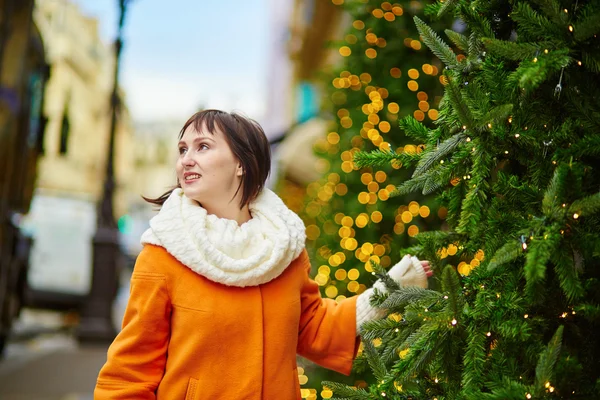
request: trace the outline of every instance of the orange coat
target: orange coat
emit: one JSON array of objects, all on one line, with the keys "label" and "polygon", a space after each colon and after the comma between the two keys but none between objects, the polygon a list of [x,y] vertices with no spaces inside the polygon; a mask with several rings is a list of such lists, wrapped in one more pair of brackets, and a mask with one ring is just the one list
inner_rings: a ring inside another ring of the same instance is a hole
[{"label": "orange coat", "polygon": [[296,362],[297,353],[325,367],[349,375],[359,342],[356,336],[356,296],[337,303],[330,299],[322,299],[317,284],[309,278],[310,262],[305,249],[278,278],[258,286],[240,287],[226,286],[209,280],[186,267],[159,246],[146,245],[139,256],[132,276],[130,298],[124,318],[122,330],[109,349],[107,362],[100,372],[94,394],[96,400],[140,399],[179,400],[219,399],[236,400],[273,399],[284,400],[301,399]]}]

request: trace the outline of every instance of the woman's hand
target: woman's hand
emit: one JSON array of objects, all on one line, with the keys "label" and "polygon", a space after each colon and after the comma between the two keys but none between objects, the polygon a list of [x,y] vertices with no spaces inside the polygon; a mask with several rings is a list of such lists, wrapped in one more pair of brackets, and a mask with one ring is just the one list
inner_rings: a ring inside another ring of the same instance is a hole
[{"label": "woman's hand", "polygon": [[428,278],[432,276],[433,276],[433,272],[431,269],[429,261],[425,260],[421,260],[420,262]]}]

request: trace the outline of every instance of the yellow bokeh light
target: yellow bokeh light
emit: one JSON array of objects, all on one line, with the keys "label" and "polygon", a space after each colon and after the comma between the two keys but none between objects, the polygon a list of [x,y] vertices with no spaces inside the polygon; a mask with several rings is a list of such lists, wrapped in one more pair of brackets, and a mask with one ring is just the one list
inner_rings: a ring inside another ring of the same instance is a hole
[{"label": "yellow bokeh light", "polygon": [[371,173],[363,173],[361,176],[361,182],[366,185],[372,181],[373,181],[373,177]]},{"label": "yellow bokeh light", "polygon": [[340,55],[346,57],[351,55],[351,49],[347,46],[342,46],[339,50]]},{"label": "yellow bokeh light", "polygon": [[346,243],[346,249],[353,251],[357,249],[358,244],[357,240],[353,238],[349,238]]},{"label": "yellow bokeh light", "polygon": [[378,192],[378,198],[383,201],[387,201],[388,200],[390,196],[390,192],[386,189],[383,189]]},{"label": "yellow bokeh light", "polygon": [[408,229],[407,231],[408,235],[412,237],[416,236],[419,232],[419,228],[415,225],[411,225]]},{"label": "yellow bokeh light", "polygon": [[357,20],[355,20],[352,25],[355,29],[360,30],[364,29],[365,25],[363,21]]},{"label": "yellow bokeh light", "polygon": [[403,223],[409,223],[412,221],[413,217],[412,213],[409,211],[404,211],[401,215],[401,219]]},{"label": "yellow bokeh light", "polygon": [[371,214],[371,220],[376,223],[378,223],[382,221],[382,214],[380,211],[376,211]]},{"label": "yellow bokeh light", "polygon": [[359,270],[355,268],[349,270],[347,274],[348,279],[352,280],[356,280],[359,278],[360,274]]},{"label": "yellow bokeh light", "polygon": [[346,270],[342,269],[338,269],[335,273],[335,278],[338,280],[342,281],[342,280],[346,279],[347,275],[347,274]]},{"label": "yellow bokeh light", "polygon": [[340,195],[338,196],[343,196],[347,194],[348,192],[348,186],[343,183],[341,183],[336,185],[335,190],[336,194]]},{"label": "yellow bokeh light", "polygon": [[[374,247],[371,243],[367,242],[361,246],[361,250],[364,254],[369,255],[370,255],[373,253]],[[352,279],[351,277],[350,279]]]},{"label": "yellow bokeh light", "polygon": [[382,18],[384,14],[382,10],[380,9],[374,9],[371,14],[377,18]]},{"label": "yellow bokeh light", "polygon": [[397,103],[393,102],[392,102],[388,104],[388,111],[391,113],[395,114],[399,112],[399,106]]},{"label": "yellow bokeh light", "polygon": [[373,33],[369,33],[365,36],[365,40],[369,43],[372,44],[375,44],[377,41],[377,36]]},{"label": "yellow bokeh light", "polygon": [[318,226],[314,225],[310,225],[306,227],[306,235],[309,240],[316,240],[320,235],[320,229]]},{"label": "yellow bokeh light", "polygon": [[384,133],[388,133],[390,131],[391,127],[390,123],[386,121],[382,121],[379,125],[379,127],[380,131]]},{"label": "yellow bokeh light", "polygon": [[369,193],[369,200],[368,204],[376,204],[377,202],[378,197],[377,196],[375,193]]},{"label": "yellow bokeh light", "polygon": [[314,280],[319,286],[323,286],[326,285],[329,279],[330,278],[326,275],[319,273],[315,276]]},{"label": "yellow bokeh light", "polygon": [[421,206],[419,210],[419,213],[422,218],[427,218],[430,214],[430,210],[428,206]]},{"label": "yellow bokeh light", "polygon": [[394,6],[392,9],[392,11],[396,16],[400,16],[403,15],[403,10],[402,8],[398,6]]},{"label": "yellow bokeh light", "polygon": [[430,109],[428,112],[428,117],[432,120],[437,120],[439,115],[438,111],[435,109]]},{"label": "yellow bokeh light", "polygon": [[423,64],[422,69],[424,73],[429,75],[432,74],[433,70],[432,66],[429,64]]},{"label": "yellow bokeh light", "polygon": [[361,192],[360,194],[359,192],[358,199],[359,203],[363,204],[367,204],[369,200],[369,194],[366,192]]},{"label": "yellow bokeh light", "polygon": [[342,5],[344,2],[344,0],[332,0],[332,3],[335,5]]},{"label": "yellow bokeh light", "polygon": [[427,101],[428,99],[428,95],[427,93],[423,91],[419,91],[417,94],[417,99],[420,101]]},{"label": "yellow bokeh light", "polygon": [[323,275],[327,276],[329,275],[331,271],[329,266],[327,265],[321,265],[318,269],[318,273]]},{"label": "yellow bokeh light", "polygon": [[413,217],[417,216],[419,213],[419,207],[420,207],[419,203],[415,201],[412,201],[409,203],[408,210],[411,213]]},{"label": "yellow bokeh light", "polygon": [[405,225],[401,223],[396,223],[394,226],[394,233],[398,235],[404,233],[405,229]]},{"label": "yellow bokeh light", "polygon": [[445,86],[446,84],[447,86],[448,82],[447,78],[443,75],[442,74],[439,78],[440,83]]},{"label": "yellow bokeh light", "polygon": [[415,50],[420,50],[422,47],[422,45],[420,41],[416,40],[412,40],[410,43],[410,47],[414,49]]},{"label": "yellow bokeh light", "polygon": [[344,215],[343,213],[338,213],[334,215],[334,220],[337,224],[341,225],[342,217],[343,219]]},{"label": "yellow bokeh light", "polygon": [[377,51],[375,49],[371,48],[370,48],[366,50],[365,53],[368,58],[373,59],[377,57]]},{"label": "yellow bokeh light", "polygon": [[432,70],[431,75],[437,75],[439,73],[439,69],[434,65],[432,65]]},{"label": "yellow bokeh light", "polygon": [[384,246],[380,244],[376,244],[374,247],[374,254],[381,257],[382,256],[385,254],[385,246]]},{"label": "yellow bokeh light", "polygon": [[387,12],[384,14],[384,18],[388,21],[391,22],[395,20],[395,14],[391,12]]},{"label": "yellow bokeh light", "polygon": [[328,298],[335,298],[338,294],[338,290],[335,286],[331,285],[325,289],[325,293]]},{"label": "yellow bokeh light", "polygon": [[447,249],[448,255],[451,256],[455,255],[456,254],[458,249],[456,245],[452,244],[450,244]]},{"label": "yellow bokeh light", "polygon": [[374,193],[378,191],[379,189],[379,185],[377,182],[373,181],[367,185],[367,190],[368,188],[369,192]]},{"label": "yellow bokeh light", "polygon": [[383,183],[387,178],[387,174],[383,171],[377,171],[375,175],[375,180],[380,183]]},{"label": "yellow bokeh light", "polygon": [[338,231],[339,236],[343,238],[347,238],[351,236],[351,228],[346,226],[342,226]]},{"label": "yellow bokeh light", "polygon": [[380,88],[376,91],[382,96],[380,97],[384,99],[387,98],[389,95],[389,91],[387,89],[383,88]]},{"label": "yellow bokeh light", "polygon": [[414,118],[419,121],[423,121],[425,116],[425,114],[420,110],[415,110],[413,114]]},{"label": "yellow bokeh light", "polygon": [[353,226],[353,221],[352,217],[348,216],[344,216],[341,221],[343,226],[349,227]]},{"label": "yellow bokeh light", "polygon": [[418,83],[416,81],[412,80],[410,80],[409,82],[408,80],[407,87],[412,91],[417,91],[419,87]]},{"label": "yellow bokeh light", "polygon": [[395,78],[400,78],[401,76],[401,70],[399,68],[395,67],[394,67],[390,69],[390,75]]},{"label": "yellow bokeh light", "polygon": [[381,5],[381,8],[385,11],[389,11],[393,8],[392,7],[391,3],[387,2],[383,2]]},{"label": "yellow bokeh light", "polygon": [[457,268],[457,269],[459,273],[460,274],[464,276],[468,276],[470,273],[472,269],[471,265],[468,264],[464,262],[460,262]]},{"label": "yellow bokeh light", "polygon": [[424,112],[426,112],[428,111],[430,107],[428,102],[426,101],[420,101],[418,104],[419,109]]},{"label": "yellow bokeh light", "polygon": [[356,223],[357,227],[361,228],[365,227],[368,223],[368,219],[367,217],[363,215],[359,215],[356,219]]},{"label": "yellow bokeh light", "polygon": [[340,139],[340,138],[339,134],[335,132],[332,132],[327,135],[327,141],[331,144],[335,144],[339,143]]},{"label": "yellow bokeh light", "polygon": [[408,76],[412,79],[418,79],[419,77],[419,73],[417,69],[412,68],[408,70]]},{"label": "yellow bokeh light", "polygon": [[475,255],[475,258],[479,260],[479,261],[483,261],[485,257],[484,256],[484,251],[480,249],[480,250],[477,251]]},{"label": "yellow bokeh light", "polygon": [[471,259],[470,265],[473,267],[478,267],[480,265],[480,261],[476,258],[475,257],[472,261]]},{"label": "yellow bokeh light", "polygon": [[380,119],[378,115],[376,114],[371,114],[368,116],[368,120],[371,124],[375,125],[379,123]]},{"label": "yellow bokeh light", "polygon": [[351,127],[352,127],[353,121],[352,123],[352,119],[346,116],[340,119],[340,125],[345,128],[347,129]]},{"label": "yellow bokeh light", "polygon": [[361,73],[360,76],[360,80],[365,83],[370,83],[372,79],[371,75],[368,73]]}]

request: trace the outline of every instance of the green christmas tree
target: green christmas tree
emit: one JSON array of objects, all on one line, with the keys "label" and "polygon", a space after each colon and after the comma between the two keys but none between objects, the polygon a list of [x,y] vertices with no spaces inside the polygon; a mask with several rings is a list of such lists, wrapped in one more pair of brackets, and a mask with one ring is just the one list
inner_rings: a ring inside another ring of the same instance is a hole
[{"label": "green christmas tree", "polygon": [[[424,149],[402,133],[397,121],[409,115],[429,126],[438,118],[437,106],[444,90],[440,82],[442,63],[426,49],[412,20],[414,15],[423,15],[424,5],[432,2],[401,1],[397,3],[356,0],[339,2],[351,19],[343,39],[330,44],[343,57],[330,71],[322,71],[326,85],[324,92],[323,112],[332,116],[334,121],[316,147],[324,173],[323,179],[308,186],[304,204],[296,205],[307,225],[308,247],[312,254],[315,280],[322,286],[323,297],[339,299],[361,293],[376,279],[372,274],[375,263],[388,267],[401,260],[399,249],[414,243],[413,237],[420,231],[439,229],[445,215],[445,208],[440,209],[433,196],[411,194],[390,198],[389,193],[396,188],[389,180],[390,176],[409,178],[409,172],[399,163],[388,163],[375,168],[368,166],[360,169],[353,161],[353,155],[360,150],[389,149],[415,155]],[[289,205],[299,201],[298,189],[290,185],[280,191]],[[309,386],[319,386],[321,378],[338,376],[308,369]],[[364,386],[370,377],[359,374],[348,381]],[[322,397],[328,398],[325,390]]]},{"label": "green christmas tree", "polygon": [[381,294],[373,301],[397,317],[368,323],[363,332],[368,362],[379,382],[364,389],[327,382],[336,399],[600,399],[600,348],[597,333],[600,326],[600,215],[600,97],[600,0],[582,1],[445,0],[427,8],[427,15],[452,15],[462,22],[463,32],[445,30],[454,50],[418,17],[414,20],[423,41],[444,63],[445,90],[435,129],[429,129],[409,116],[399,123],[405,132],[426,146],[421,154],[381,151],[357,153],[354,159],[359,167],[376,167],[394,162],[414,167],[411,179],[400,183],[395,193],[436,193],[448,210],[448,230],[418,234],[418,245],[407,250],[433,262],[440,290],[400,289],[387,279],[389,294]]}]

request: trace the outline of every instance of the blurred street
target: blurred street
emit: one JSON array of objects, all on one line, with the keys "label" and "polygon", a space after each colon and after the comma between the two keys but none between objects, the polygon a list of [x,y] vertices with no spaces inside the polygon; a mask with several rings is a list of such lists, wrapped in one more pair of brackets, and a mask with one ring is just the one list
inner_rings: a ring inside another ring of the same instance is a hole
[{"label": "blurred street", "polygon": [[61,313],[24,310],[22,317],[15,328],[15,332],[6,348],[4,357],[0,362],[0,400],[77,400],[92,399],[96,377],[106,358],[107,345],[102,345],[81,347],[69,332],[68,320]]}]

